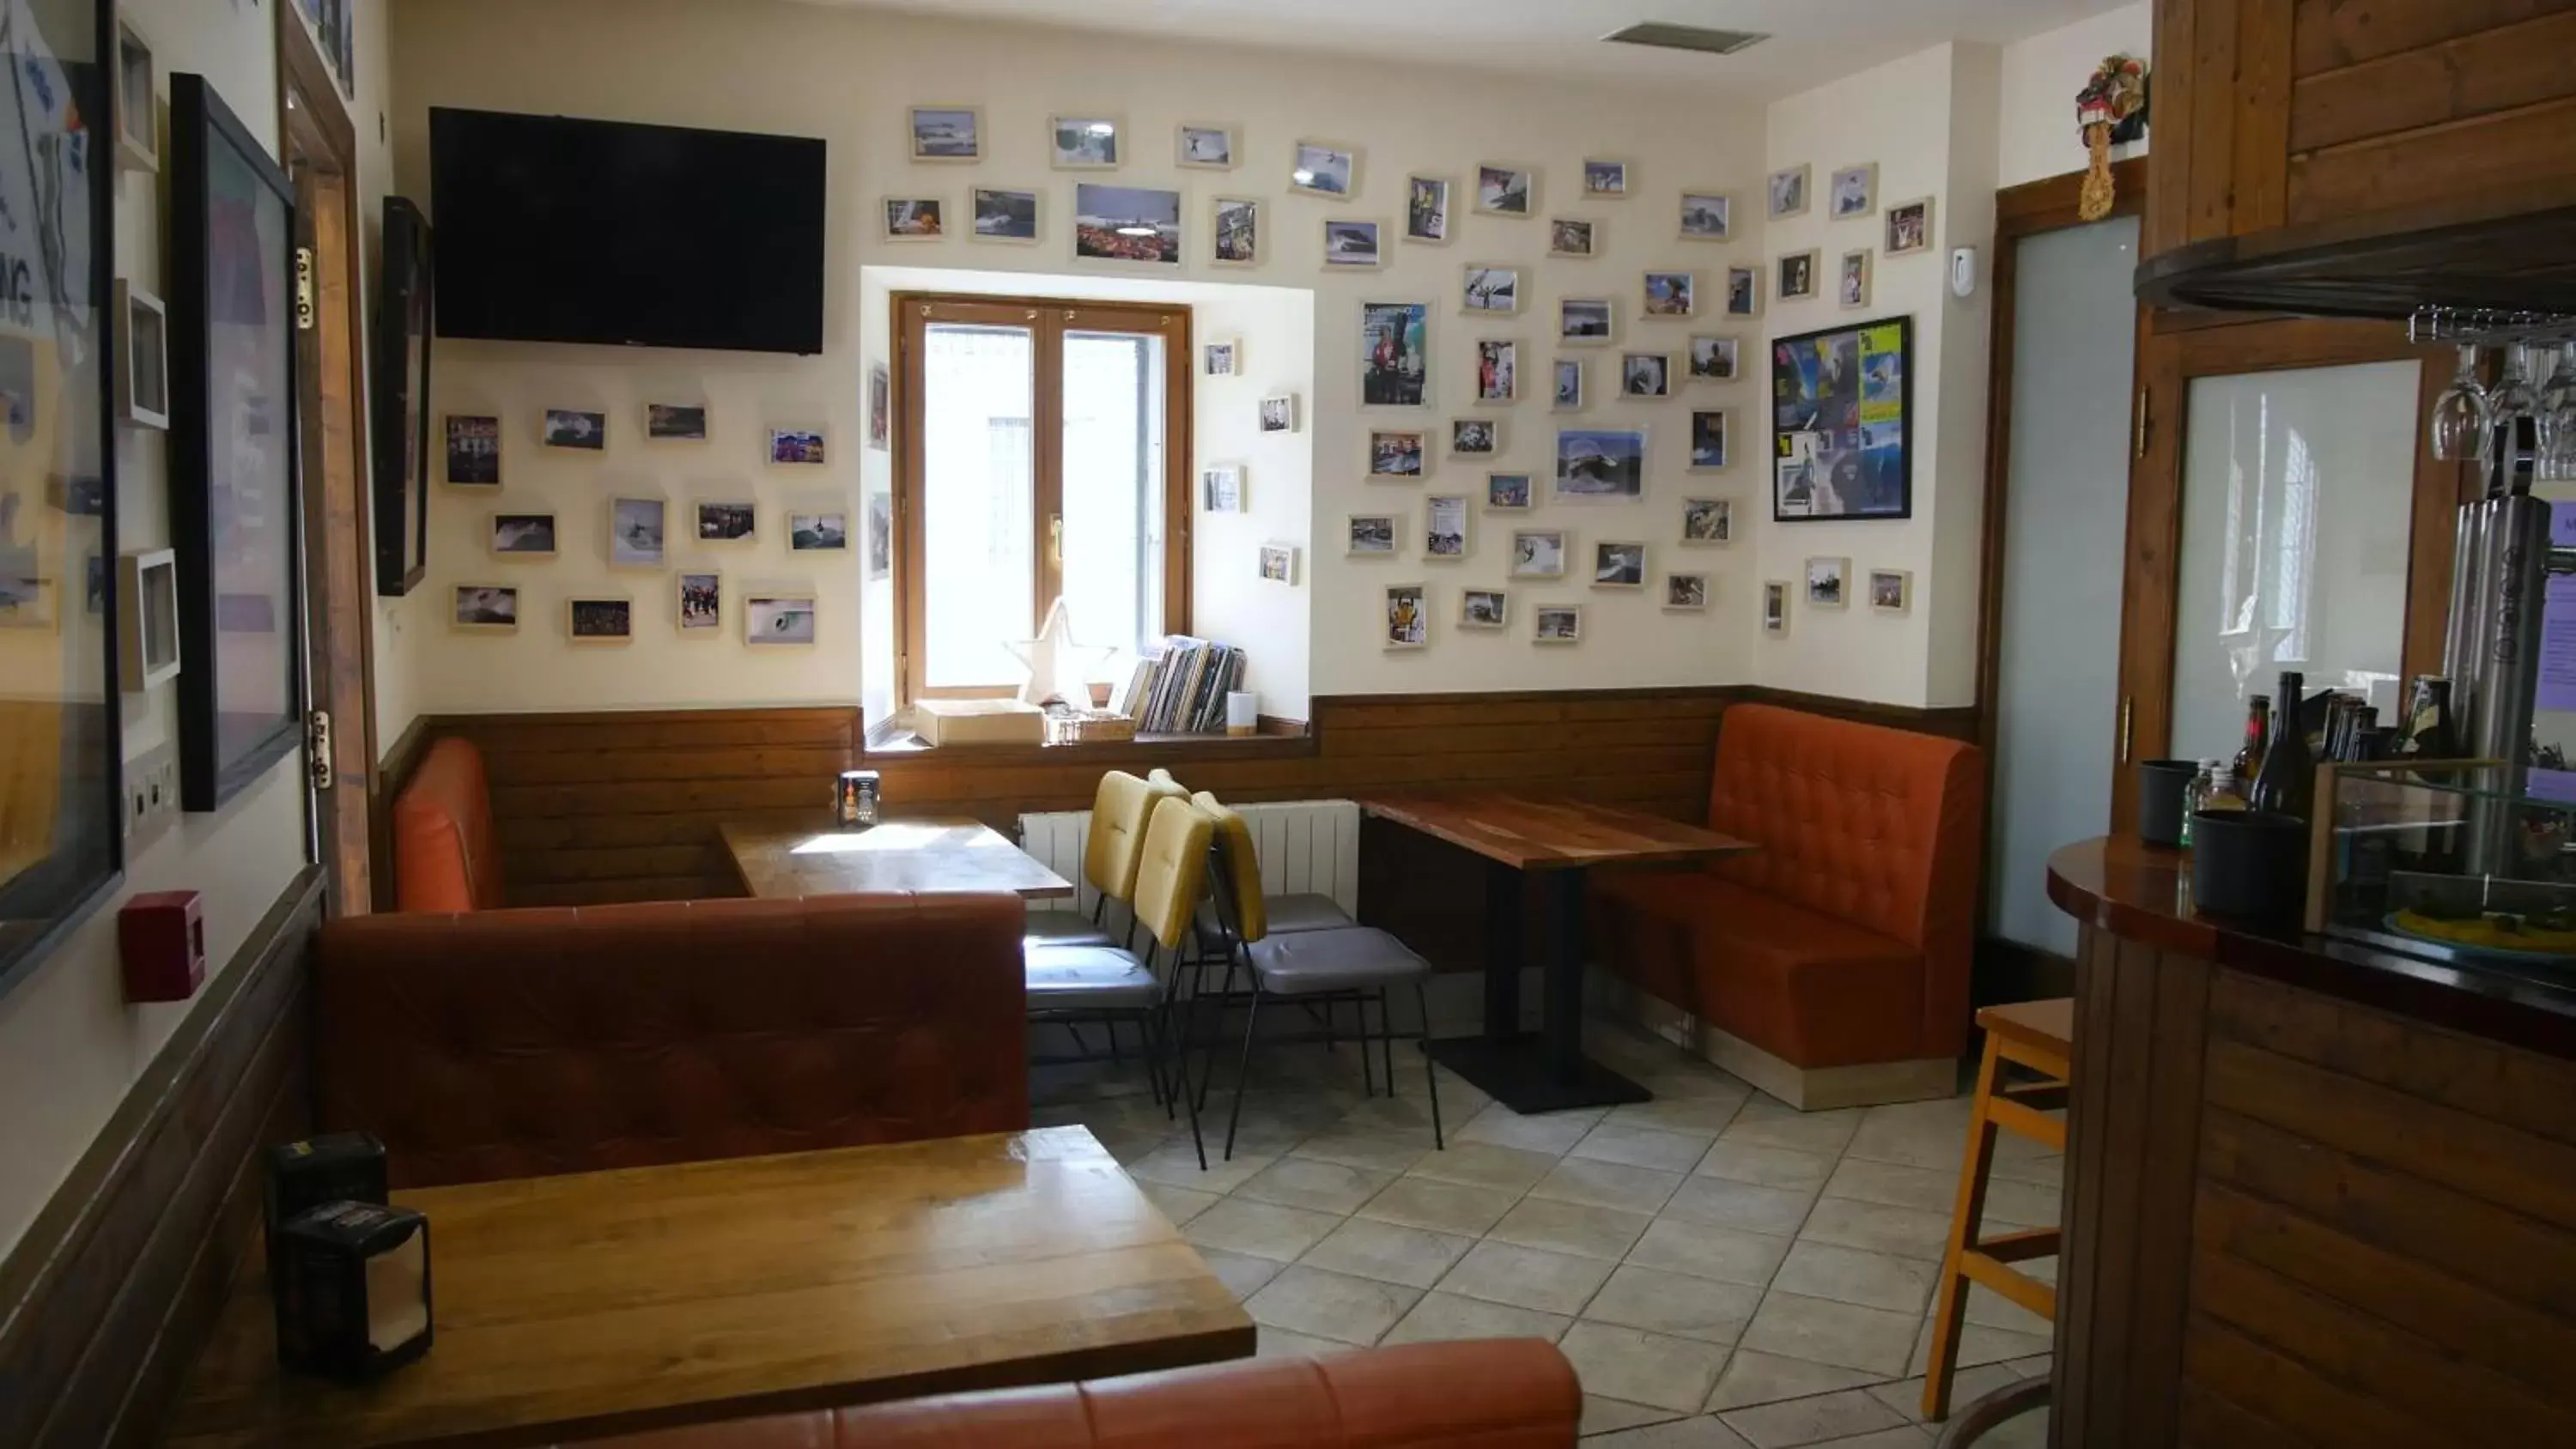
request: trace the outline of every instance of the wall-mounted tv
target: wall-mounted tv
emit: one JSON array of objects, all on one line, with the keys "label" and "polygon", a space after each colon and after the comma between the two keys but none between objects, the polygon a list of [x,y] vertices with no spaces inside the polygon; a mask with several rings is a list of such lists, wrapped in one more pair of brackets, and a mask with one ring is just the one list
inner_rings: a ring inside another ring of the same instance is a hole
[{"label": "wall-mounted tv", "polygon": [[437,332],[443,337],[819,353],[823,336],[825,143],[817,139],[442,108],[431,108],[432,213],[438,236]]}]

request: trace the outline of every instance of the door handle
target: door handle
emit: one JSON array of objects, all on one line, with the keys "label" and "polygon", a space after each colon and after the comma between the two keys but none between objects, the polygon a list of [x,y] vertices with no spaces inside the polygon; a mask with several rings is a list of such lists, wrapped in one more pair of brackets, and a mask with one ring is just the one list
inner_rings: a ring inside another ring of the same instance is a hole
[{"label": "door handle", "polygon": [[1063,567],[1063,521],[1060,514],[1050,517],[1050,541],[1049,545],[1051,566],[1060,573]]},{"label": "door handle", "polygon": [[2118,762],[2123,765],[2130,763],[2131,755],[2134,697],[2123,697],[2121,708],[2119,727]]}]

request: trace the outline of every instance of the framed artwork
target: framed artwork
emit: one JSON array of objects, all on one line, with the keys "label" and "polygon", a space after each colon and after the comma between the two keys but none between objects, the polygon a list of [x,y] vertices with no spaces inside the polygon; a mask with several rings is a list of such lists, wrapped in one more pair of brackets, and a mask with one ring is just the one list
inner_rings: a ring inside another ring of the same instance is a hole
[{"label": "framed artwork", "polygon": [[1289,181],[1292,189],[1333,199],[1347,200],[1357,192],[1362,161],[1360,147],[1313,139],[1295,141]]},{"label": "framed artwork", "polygon": [[171,527],[179,564],[185,669],[177,681],[182,806],[192,812],[217,810],[299,746],[302,734],[298,475],[295,463],[294,190],[285,175],[201,75],[172,75],[170,238],[173,405],[170,453]]},{"label": "framed artwork", "polygon": [[984,158],[981,142],[984,120],[981,107],[958,105],[916,105],[908,108],[907,116],[913,162],[975,162]]},{"label": "framed artwork", "polygon": [[1679,235],[1682,240],[1705,241],[1725,241],[1730,237],[1732,194],[1713,188],[1691,188],[1682,192],[1679,205]]},{"label": "framed artwork", "polygon": [[1933,200],[1929,197],[1888,204],[1885,214],[1884,253],[1891,257],[1929,250]]},{"label": "framed artwork", "polygon": [[969,235],[976,241],[1034,245],[1039,241],[1043,194],[1037,190],[978,187],[968,188],[972,225]]},{"label": "framed artwork", "polygon": [[1371,302],[1362,302],[1360,349],[1361,406],[1426,407],[1429,383],[1428,321],[1430,306],[1419,302]]},{"label": "framed artwork", "polygon": [[1412,175],[1407,178],[1407,203],[1402,236],[1405,241],[1444,245],[1451,240],[1453,181],[1443,176]]},{"label": "framed artwork", "polygon": [[1230,170],[1236,166],[1240,148],[1240,129],[1234,126],[1184,123],[1177,126],[1175,161],[1176,166],[1195,169]]},{"label": "framed artwork", "polygon": [[633,606],[631,598],[615,596],[575,597],[566,600],[566,622],[568,637],[575,645],[596,646],[621,646],[633,642]]},{"label": "framed artwork", "polygon": [[[98,0],[11,9],[9,56],[18,83],[17,144],[0,149],[0,191],[25,201],[12,254],[21,280],[10,331],[20,373],[12,388],[10,443],[0,447],[0,638],[6,638],[11,722],[0,734],[46,747],[50,766],[26,751],[30,783],[42,785],[44,822],[16,832],[0,855],[0,991],[8,988],[112,895],[122,870],[120,692],[143,689],[141,678],[119,678],[120,624],[126,613],[114,583],[118,562],[111,362],[123,364],[109,345],[112,255],[109,202],[118,170],[105,154],[108,83],[94,57],[117,54],[115,7]],[[49,485],[58,480],[71,507],[48,507]]]},{"label": "framed artwork", "polygon": [[1111,169],[1120,165],[1123,158],[1122,140],[1126,128],[1124,118],[1115,116],[1058,116],[1049,117],[1048,127],[1051,164],[1058,169]]},{"label": "framed artwork", "polygon": [[1222,267],[1254,267],[1261,263],[1261,203],[1255,198],[1219,197],[1212,202],[1210,265]]},{"label": "framed artwork", "polygon": [[115,279],[112,294],[112,314],[115,327],[115,403],[118,420],[142,427],[167,430],[168,416],[167,308],[161,299],[121,278]]},{"label": "framed artwork", "polygon": [[420,210],[405,198],[388,196],[383,206],[382,272],[373,331],[372,412],[375,465],[373,512],[376,593],[389,597],[405,596],[419,584],[425,572],[429,447],[425,408],[429,397],[433,279],[430,229]]},{"label": "framed artwork", "polygon": [[501,422],[497,416],[450,414],[444,419],[446,464],[445,479],[450,485],[472,487],[498,487],[501,481],[500,466]]},{"label": "framed artwork", "polygon": [[1518,313],[1521,278],[1519,268],[1471,263],[1465,267],[1462,291],[1462,311],[1472,314],[1513,315]]},{"label": "framed artwork", "polygon": [[118,16],[112,96],[119,167],[157,172],[159,164],[156,116],[156,64],[152,48],[130,17]]},{"label": "framed artwork", "polygon": [[1901,316],[1780,338],[1772,343],[1773,518],[1777,521],[1910,517],[1911,321]]}]

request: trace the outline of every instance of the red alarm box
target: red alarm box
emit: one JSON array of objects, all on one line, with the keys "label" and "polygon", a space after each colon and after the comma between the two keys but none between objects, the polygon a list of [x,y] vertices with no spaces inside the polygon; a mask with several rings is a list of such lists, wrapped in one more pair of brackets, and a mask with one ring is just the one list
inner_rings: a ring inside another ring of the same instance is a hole
[{"label": "red alarm box", "polygon": [[130,1004],[189,1000],[205,980],[207,957],[199,893],[191,889],[137,894],[119,911],[118,932],[126,1001]]}]

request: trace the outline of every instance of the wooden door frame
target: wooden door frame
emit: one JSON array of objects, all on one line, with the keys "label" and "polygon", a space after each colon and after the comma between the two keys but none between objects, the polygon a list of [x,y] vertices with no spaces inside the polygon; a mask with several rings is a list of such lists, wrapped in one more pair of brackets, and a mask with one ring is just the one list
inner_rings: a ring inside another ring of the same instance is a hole
[{"label": "wooden door frame", "polygon": [[[895,634],[898,655],[895,708],[907,708],[918,698],[1008,694],[1009,690],[963,687],[923,688],[915,676],[926,671],[926,581],[917,565],[926,547],[923,389],[914,382],[923,330],[933,321],[1027,328],[1032,332],[1037,377],[1059,375],[1063,330],[1111,331],[1164,337],[1165,402],[1163,632],[1190,632],[1193,568],[1194,316],[1187,304],[911,292],[890,298],[890,328],[896,359],[890,378],[901,423],[894,438]],[[1038,440],[1061,435],[1061,392],[1039,385],[1032,397],[1034,517],[1061,517],[1062,458]],[[1061,568],[1044,537],[1033,534],[1033,598],[1041,616],[1061,586]]]},{"label": "wooden door frame", "polygon": [[[311,169],[316,205],[303,227],[320,227],[327,208],[341,231],[337,257],[346,277],[345,296],[335,304],[317,278],[314,300],[320,325],[299,336],[299,370],[318,396],[324,380],[323,339],[332,331],[329,310],[341,312],[349,416],[343,469],[335,473],[332,441],[322,409],[307,407],[300,380],[296,411],[304,516],[308,709],[327,709],[332,716],[331,789],[320,796],[314,820],[333,913],[364,914],[391,885],[389,871],[378,881],[372,863],[389,857],[389,815],[380,796],[374,699],[371,479],[366,442],[363,239],[354,124],[319,50],[290,5],[277,4],[280,163],[294,177],[299,161]],[[354,550],[355,575],[333,577],[333,550]]]}]

